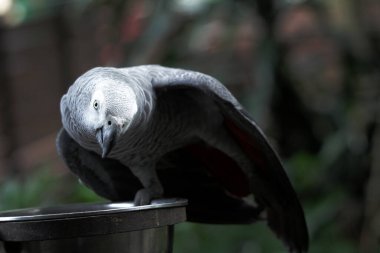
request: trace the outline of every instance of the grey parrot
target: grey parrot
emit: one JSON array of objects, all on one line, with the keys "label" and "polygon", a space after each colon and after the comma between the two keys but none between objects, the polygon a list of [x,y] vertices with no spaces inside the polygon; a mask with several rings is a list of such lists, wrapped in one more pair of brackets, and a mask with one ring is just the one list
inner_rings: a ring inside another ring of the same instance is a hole
[{"label": "grey parrot", "polygon": [[182,197],[188,199],[187,217],[189,221],[219,224],[242,224],[251,223],[265,218],[269,227],[287,246],[290,252],[306,252],[308,248],[308,233],[302,207],[277,155],[258,126],[229,91],[216,78],[197,72],[154,65],[145,65],[125,68],[99,67],[92,69],[80,76],[62,97],[60,106],[63,126],[57,137],[57,146],[58,152],[72,172],[80,178],[83,183],[100,195],[113,201],[124,201],[133,199],[136,205],[149,204],[152,199],[164,197]]}]

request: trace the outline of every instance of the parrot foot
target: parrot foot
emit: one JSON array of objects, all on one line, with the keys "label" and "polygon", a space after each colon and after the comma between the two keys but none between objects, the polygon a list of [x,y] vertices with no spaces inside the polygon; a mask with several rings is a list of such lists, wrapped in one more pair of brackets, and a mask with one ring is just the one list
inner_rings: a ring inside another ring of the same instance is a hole
[{"label": "parrot foot", "polygon": [[151,203],[152,199],[162,197],[157,194],[156,194],[151,190],[147,188],[143,188],[138,191],[137,192],[134,198],[134,205],[137,206],[148,205]]}]

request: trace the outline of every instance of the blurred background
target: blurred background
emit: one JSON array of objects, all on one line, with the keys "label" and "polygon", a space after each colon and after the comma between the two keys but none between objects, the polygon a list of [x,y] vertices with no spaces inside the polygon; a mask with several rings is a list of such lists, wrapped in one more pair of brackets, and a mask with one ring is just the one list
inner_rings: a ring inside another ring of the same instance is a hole
[{"label": "blurred background", "polygon": [[[0,0],[0,210],[25,207],[100,200],[97,196],[82,186],[57,157],[55,146],[55,136],[60,127],[59,99],[80,74],[95,66],[128,66],[151,63],[196,70],[212,75],[224,83],[252,114],[282,157],[288,173],[304,205],[311,237],[311,252],[380,252],[380,103],[380,0],[316,0],[312,1],[280,0],[127,0]],[[176,227],[174,252],[189,253],[259,253],[286,252],[263,223],[253,226],[216,226],[185,223]]]}]

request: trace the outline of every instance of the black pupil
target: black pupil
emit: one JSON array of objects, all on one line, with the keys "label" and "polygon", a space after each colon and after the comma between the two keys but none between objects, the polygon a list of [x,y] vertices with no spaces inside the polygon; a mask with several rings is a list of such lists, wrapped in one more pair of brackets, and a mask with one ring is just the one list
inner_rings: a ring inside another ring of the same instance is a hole
[{"label": "black pupil", "polygon": [[94,105],[95,107],[96,109],[98,107],[98,103],[96,101]]},{"label": "black pupil", "polygon": [[111,125],[111,121],[108,121],[108,125]]}]

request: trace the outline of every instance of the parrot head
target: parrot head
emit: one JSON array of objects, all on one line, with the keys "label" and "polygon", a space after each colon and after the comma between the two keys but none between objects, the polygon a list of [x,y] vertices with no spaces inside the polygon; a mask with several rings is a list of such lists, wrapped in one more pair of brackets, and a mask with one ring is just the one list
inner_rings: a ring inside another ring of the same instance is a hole
[{"label": "parrot head", "polygon": [[103,158],[107,156],[115,144],[119,136],[125,133],[131,124],[137,112],[137,107],[136,96],[133,90],[125,80],[125,76],[112,70],[112,68],[96,68],[87,72],[76,80],[74,84],[69,89],[67,93],[62,97],[61,104],[61,111],[63,124],[66,130],[83,146],[99,152]]}]

